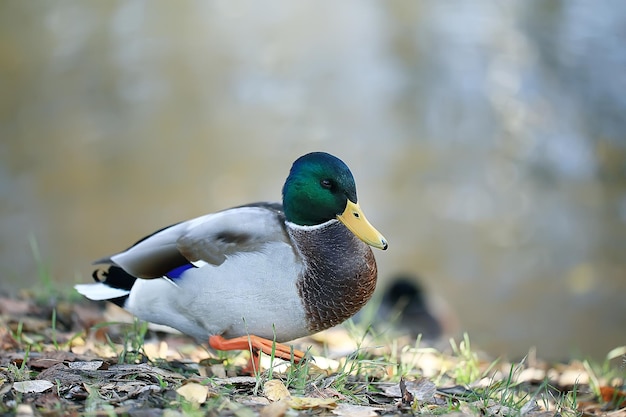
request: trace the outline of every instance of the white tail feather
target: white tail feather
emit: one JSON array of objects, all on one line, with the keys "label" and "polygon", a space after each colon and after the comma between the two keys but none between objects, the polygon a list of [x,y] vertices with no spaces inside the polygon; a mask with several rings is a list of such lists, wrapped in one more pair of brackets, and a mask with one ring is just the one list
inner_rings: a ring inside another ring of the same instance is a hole
[{"label": "white tail feather", "polygon": [[95,283],[91,284],[80,284],[73,286],[77,291],[84,296],[92,300],[107,300],[125,296],[126,296],[131,292],[128,290],[120,289],[111,287],[103,283]]}]

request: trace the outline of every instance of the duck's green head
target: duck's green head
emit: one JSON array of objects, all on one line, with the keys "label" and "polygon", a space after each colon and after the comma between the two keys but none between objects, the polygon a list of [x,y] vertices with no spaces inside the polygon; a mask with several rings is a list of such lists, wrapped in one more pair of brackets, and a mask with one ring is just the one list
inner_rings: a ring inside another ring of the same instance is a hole
[{"label": "duck's green head", "polygon": [[318,225],[333,219],[339,220],[353,233],[367,244],[385,250],[387,246],[387,241],[366,219],[357,202],[357,197],[355,181],[350,170],[345,163],[335,156],[322,152],[313,152],[298,158],[293,164],[288,177],[283,188],[283,205],[286,218],[289,222],[304,226]]}]

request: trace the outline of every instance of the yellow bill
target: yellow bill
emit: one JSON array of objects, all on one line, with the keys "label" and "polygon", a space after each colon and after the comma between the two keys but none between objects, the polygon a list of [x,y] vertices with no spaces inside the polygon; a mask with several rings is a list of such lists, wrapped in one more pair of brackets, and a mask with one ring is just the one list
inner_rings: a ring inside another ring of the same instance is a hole
[{"label": "yellow bill", "polygon": [[343,213],[337,215],[337,219],[343,223],[353,234],[369,245],[384,250],[386,250],[388,246],[386,239],[370,224],[364,215],[359,205],[347,199],[346,207]]}]

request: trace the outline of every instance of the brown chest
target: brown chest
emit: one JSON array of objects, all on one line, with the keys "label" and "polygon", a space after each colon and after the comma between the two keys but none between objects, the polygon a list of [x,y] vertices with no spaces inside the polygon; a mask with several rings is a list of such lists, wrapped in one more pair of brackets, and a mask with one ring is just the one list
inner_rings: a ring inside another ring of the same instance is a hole
[{"label": "brown chest", "polygon": [[291,232],[297,247],[305,260],[306,270],[297,282],[298,292],[303,304],[308,327],[312,333],[321,331],[341,323],[356,314],[371,297],[375,289],[377,278],[377,268],[375,259],[370,247],[357,238],[339,222],[333,222],[325,228],[301,235],[296,232]]}]

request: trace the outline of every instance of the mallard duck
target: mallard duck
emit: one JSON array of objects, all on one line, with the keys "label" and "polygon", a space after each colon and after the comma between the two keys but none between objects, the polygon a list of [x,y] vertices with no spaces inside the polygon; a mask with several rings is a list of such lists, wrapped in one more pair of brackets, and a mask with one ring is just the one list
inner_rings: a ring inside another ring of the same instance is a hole
[{"label": "mallard duck", "polygon": [[377,265],[370,246],[385,250],[388,245],[386,240],[367,220],[358,204],[356,188],[352,173],[344,162],[329,153],[313,152],[298,158],[293,164],[282,190],[283,203],[255,203],[227,209],[166,227],[140,240],[128,249],[95,262],[104,266],[95,270],[93,276],[97,283],[75,285],[76,291],[93,300],[110,300],[143,320],[172,327],[218,350],[249,350],[258,356],[258,350],[285,359],[301,360],[305,354],[282,343],[330,328],[353,316],[373,295],[377,278]]}]

